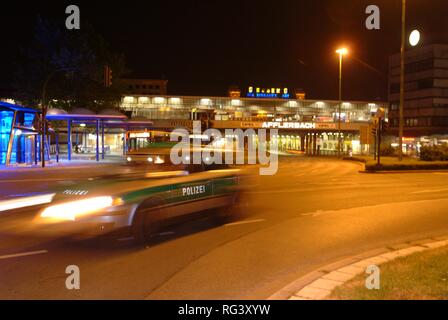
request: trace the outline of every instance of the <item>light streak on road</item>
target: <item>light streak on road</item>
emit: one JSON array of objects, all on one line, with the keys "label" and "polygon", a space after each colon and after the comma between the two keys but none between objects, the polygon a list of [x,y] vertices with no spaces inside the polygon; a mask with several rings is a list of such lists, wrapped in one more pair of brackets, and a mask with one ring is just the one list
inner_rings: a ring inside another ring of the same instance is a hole
[{"label": "light streak on road", "polygon": [[248,224],[257,223],[267,221],[264,219],[257,219],[255,220],[250,220],[242,221],[226,224],[224,225],[225,227],[241,225]]},{"label": "light streak on road", "polygon": [[6,255],[0,256],[0,260],[3,260],[15,258],[29,256],[43,254],[45,254],[49,252],[46,250],[37,250],[39,251],[34,251],[21,253]]},{"label": "light streak on road", "polygon": [[3,211],[11,210],[15,209],[28,207],[37,205],[50,203],[55,195],[54,193],[52,194],[48,194],[26,197],[22,197],[15,199],[8,200],[2,201],[0,203],[0,212]]},{"label": "light streak on road", "polygon": [[104,196],[102,197],[98,197],[76,201],[73,201],[55,205],[47,208],[41,213],[41,218],[49,218],[59,220],[66,220],[75,221],[77,217],[84,216],[95,211],[109,207],[113,205],[113,198],[109,196]]}]

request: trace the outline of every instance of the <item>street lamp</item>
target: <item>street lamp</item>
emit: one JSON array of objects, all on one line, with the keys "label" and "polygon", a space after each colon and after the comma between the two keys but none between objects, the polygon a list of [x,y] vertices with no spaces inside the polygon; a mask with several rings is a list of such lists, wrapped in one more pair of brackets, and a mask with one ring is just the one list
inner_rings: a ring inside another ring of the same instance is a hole
[{"label": "street lamp", "polygon": [[338,117],[338,156],[340,159],[341,153],[341,113],[342,107],[341,109],[342,103],[342,68],[343,56],[349,53],[347,48],[340,48],[335,52],[340,55],[339,56],[339,96]]},{"label": "street lamp", "polygon": [[410,45],[414,47],[418,45],[420,41],[421,37],[421,35],[419,31],[417,30],[413,30],[410,35],[409,40]]},{"label": "street lamp", "polygon": [[402,28],[401,41],[400,64],[400,94],[399,117],[399,146],[398,155],[399,161],[403,161],[403,145],[404,123],[404,93],[405,71],[405,52],[406,30],[406,0],[402,0]]},{"label": "street lamp", "polygon": [[[400,65],[400,94],[399,117],[399,146],[398,155],[399,161],[403,161],[403,146],[404,124],[404,108],[405,76],[405,61],[406,39],[406,0],[402,0],[402,17],[401,40]],[[420,41],[420,32],[417,30],[413,30],[410,35],[409,40],[410,45],[414,47],[418,45]]]}]

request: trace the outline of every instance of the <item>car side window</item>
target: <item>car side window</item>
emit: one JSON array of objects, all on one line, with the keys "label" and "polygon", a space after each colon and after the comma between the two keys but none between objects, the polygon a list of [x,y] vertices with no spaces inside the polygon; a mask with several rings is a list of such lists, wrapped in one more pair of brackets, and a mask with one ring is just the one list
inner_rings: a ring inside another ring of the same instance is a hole
[{"label": "car side window", "polygon": [[205,171],[220,170],[229,169],[229,166],[225,164],[211,164],[209,165],[205,165]]},{"label": "car side window", "polygon": [[203,164],[191,164],[187,166],[187,171],[190,173],[198,173],[206,171],[205,169],[205,165]]}]

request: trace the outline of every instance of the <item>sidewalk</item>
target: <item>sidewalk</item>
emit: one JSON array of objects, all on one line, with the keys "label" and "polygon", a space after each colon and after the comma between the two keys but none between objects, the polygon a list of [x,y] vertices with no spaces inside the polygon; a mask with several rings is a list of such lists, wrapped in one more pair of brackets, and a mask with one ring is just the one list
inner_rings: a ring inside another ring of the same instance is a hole
[{"label": "sidewalk", "polygon": [[360,172],[365,173],[410,173],[423,172],[444,171],[448,170],[448,161],[422,161],[418,159],[412,158],[404,158],[403,161],[398,161],[397,157],[381,157],[381,163],[382,164],[378,165],[376,160],[369,156],[356,156],[352,157],[347,157],[343,158],[343,160],[356,162],[362,164],[365,168]]},{"label": "sidewalk", "polygon": [[85,159],[82,160],[80,159],[69,161],[65,159],[60,159],[58,163],[56,160],[46,161],[44,169],[39,161],[37,165],[34,164],[30,165],[25,164],[8,166],[0,165],[0,173],[17,172],[27,172],[50,171],[64,169],[76,169],[90,167],[100,167],[116,165],[125,164],[126,162],[124,157],[108,157],[104,160],[100,159],[99,163],[95,160]]}]

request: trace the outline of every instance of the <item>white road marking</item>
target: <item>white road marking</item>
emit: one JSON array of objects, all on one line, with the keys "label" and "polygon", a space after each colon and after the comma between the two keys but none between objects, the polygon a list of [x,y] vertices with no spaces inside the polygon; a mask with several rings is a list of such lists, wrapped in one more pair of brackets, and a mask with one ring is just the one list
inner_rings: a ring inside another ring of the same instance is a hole
[{"label": "white road marking", "polygon": [[256,220],[250,220],[242,221],[231,223],[225,224],[224,226],[226,227],[240,225],[255,223],[267,221],[264,219],[258,219]]},{"label": "white road marking", "polygon": [[314,217],[324,214],[330,211],[318,210],[317,211],[308,213],[304,213],[300,215],[302,216],[310,216]]},{"label": "white road marking", "polygon": [[30,182],[47,182],[60,181],[64,181],[64,179],[62,178],[42,178],[34,179],[36,178],[32,178],[30,179],[25,179],[7,180],[0,180],[0,183],[18,183],[25,182],[23,183]]},{"label": "white road marking", "polygon": [[410,194],[420,194],[431,193],[435,193],[439,192],[448,191],[448,188],[445,188],[441,189],[436,189],[431,190],[429,189],[427,190],[415,191]]},{"label": "white road marking", "polygon": [[127,237],[125,238],[121,238],[116,241],[122,242],[134,240],[134,237]]},{"label": "white road marking", "polygon": [[0,256],[0,260],[4,260],[14,258],[29,256],[35,255],[48,253],[48,251],[46,250],[38,250],[40,251],[23,252],[25,253],[12,254],[8,255]]},{"label": "white road marking", "polygon": [[163,232],[158,234],[160,235],[158,236],[167,236],[175,234],[175,232]]}]

